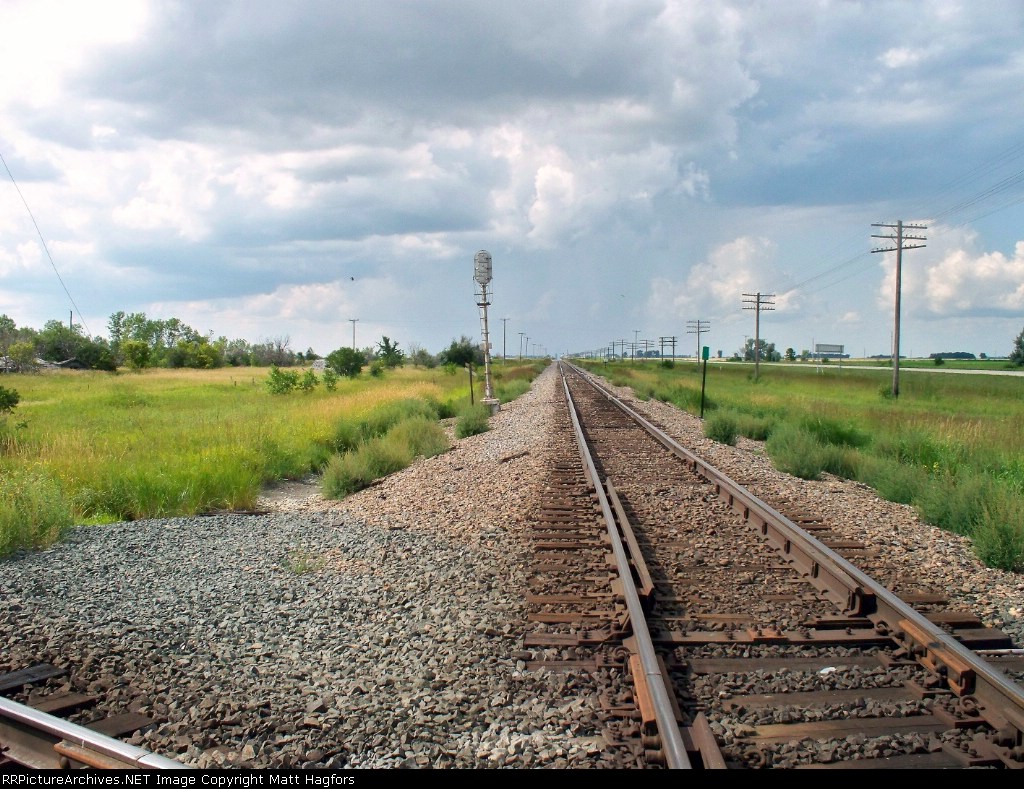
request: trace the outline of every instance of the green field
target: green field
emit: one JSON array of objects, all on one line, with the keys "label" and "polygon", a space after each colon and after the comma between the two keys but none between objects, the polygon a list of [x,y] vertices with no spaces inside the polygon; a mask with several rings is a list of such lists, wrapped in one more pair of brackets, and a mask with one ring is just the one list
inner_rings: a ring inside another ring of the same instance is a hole
[{"label": "green field", "polygon": [[[69,525],[215,511],[252,509],[265,482],[320,472],[343,455],[358,451],[362,443],[378,440],[407,417],[451,417],[468,406],[469,391],[466,373],[401,367],[378,377],[341,378],[334,393],[320,386],[310,392],[272,395],[265,385],[267,368],[227,368],[215,370],[157,370],[121,374],[69,371],[29,375],[4,375],[0,385],[19,394],[21,400],[10,415],[0,415],[0,557],[22,547],[41,547],[54,542]],[[495,367],[497,395],[506,401],[525,391],[541,365]],[[391,452],[409,460],[436,448],[436,436],[424,436],[427,427],[397,431],[403,447]]]},{"label": "green field", "polygon": [[[814,364],[762,365],[759,382],[752,382],[752,365],[718,364],[708,365],[704,431],[717,440],[729,441],[736,434],[766,441],[766,450],[778,469],[809,479],[828,473],[865,482],[889,500],[913,505],[925,521],[971,538],[978,556],[989,565],[1015,571],[1024,570],[1024,381],[1021,377],[911,373],[900,377],[900,398],[890,398],[891,371],[823,364],[819,373]],[[589,362],[585,365],[619,385],[630,386],[639,397],[660,399],[695,414],[699,412],[701,378],[695,362],[677,362],[672,368],[648,361],[643,363]]]}]

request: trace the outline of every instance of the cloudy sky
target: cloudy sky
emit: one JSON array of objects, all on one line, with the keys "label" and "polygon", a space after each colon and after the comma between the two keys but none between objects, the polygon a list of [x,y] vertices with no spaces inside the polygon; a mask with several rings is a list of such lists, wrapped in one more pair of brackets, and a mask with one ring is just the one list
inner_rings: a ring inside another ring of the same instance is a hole
[{"label": "cloudy sky", "polygon": [[1020,0],[888,2],[881,0],[508,2],[391,1],[269,2],[0,0],[0,151],[9,171],[0,168],[0,311],[29,327],[74,315],[94,335],[107,335],[107,317],[116,310],[179,318],[203,332],[255,340],[288,336],[294,349],[327,352],[350,342],[354,318],[360,347],[386,336],[436,352],[458,335],[480,336],[472,275],[473,254],[487,248],[494,258],[492,321],[494,347],[516,355],[524,335],[550,353],[600,348],[616,340],[676,335],[691,354],[687,320],[709,321],[705,344],[729,354],[754,332],[753,312],[743,310],[743,293],[775,293],[775,311],[762,314],[761,336],[798,351],[816,342],[844,344],[855,356],[890,352],[895,254],[871,254],[875,221],[926,223],[927,247],[904,253],[902,353],[917,355],[954,350],[1006,354],[1024,323],[1024,10]]}]

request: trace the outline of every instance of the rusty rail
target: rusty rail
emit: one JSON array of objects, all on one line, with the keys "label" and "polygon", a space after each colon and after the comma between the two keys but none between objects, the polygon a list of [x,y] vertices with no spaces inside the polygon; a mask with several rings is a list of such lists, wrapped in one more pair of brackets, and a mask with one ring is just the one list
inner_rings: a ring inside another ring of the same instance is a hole
[{"label": "rusty rail", "polygon": [[994,754],[1006,764],[1019,765],[1024,749],[1024,689],[891,592],[752,493],[691,452],[623,402],[585,371],[567,362],[563,362],[625,414],[642,426],[654,439],[715,486],[717,494],[754,526],[794,564],[815,587],[845,608],[850,615],[863,616],[931,671],[943,677],[956,695],[970,698],[971,702],[998,733]]},{"label": "rusty rail", "polygon": [[661,745],[667,766],[674,769],[688,769],[692,768],[675,714],[667,678],[663,672],[648,629],[639,595],[632,578],[632,573],[612,509],[597,472],[583,433],[574,401],[563,375],[563,387],[580,453],[589,479],[597,495],[607,528],[630,619],[640,665],[657,722]]}]

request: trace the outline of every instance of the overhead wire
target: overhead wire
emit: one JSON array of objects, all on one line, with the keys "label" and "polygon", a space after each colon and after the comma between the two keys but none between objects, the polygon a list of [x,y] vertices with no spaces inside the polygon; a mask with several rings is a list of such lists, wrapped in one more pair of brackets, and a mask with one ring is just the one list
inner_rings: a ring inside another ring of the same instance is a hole
[{"label": "overhead wire", "polygon": [[83,315],[60,274],[36,219],[13,174],[8,166],[4,157],[0,153],[0,159],[32,222],[39,237],[41,245],[60,284],[74,309],[78,314],[83,326],[88,334],[91,335],[91,331],[86,323]]}]

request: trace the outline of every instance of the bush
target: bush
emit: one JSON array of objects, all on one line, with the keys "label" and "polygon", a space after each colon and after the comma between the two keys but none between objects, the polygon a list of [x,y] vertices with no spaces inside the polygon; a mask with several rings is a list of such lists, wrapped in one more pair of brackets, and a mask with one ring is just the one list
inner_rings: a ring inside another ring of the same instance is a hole
[{"label": "bush", "polygon": [[265,383],[267,387],[272,394],[286,394],[299,385],[299,377],[297,371],[284,371],[274,365],[270,367],[270,371]]},{"label": "bush", "polygon": [[318,383],[318,379],[315,373],[312,369],[306,370],[298,381],[298,387],[304,392],[308,393],[314,390]]},{"label": "bush", "polygon": [[733,412],[719,411],[707,419],[704,426],[704,435],[713,440],[728,445],[735,445],[738,433],[738,425],[736,416]]},{"label": "bush", "polygon": [[322,377],[322,381],[325,388],[328,392],[335,392],[339,378],[338,373],[333,368],[328,366],[324,370]]},{"label": "bush", "polygon": [[489,428],[489,421],[491,414],[490,407],[480,403],[466,406],[459,412],[455,433],[458,438],[464,438],[486,432]]},{"label": "bush", "polygon": [[20,397],[17,391],[0,386],[0,414],[11,413],[20,401]]},{"label": "bush", "polygon": [[339,374],[350,378],[354,378],[358,376],[366,360],[363,354],[351,348],[344,347],[334,351],[327,355],[326,360],[326,364]]}]

